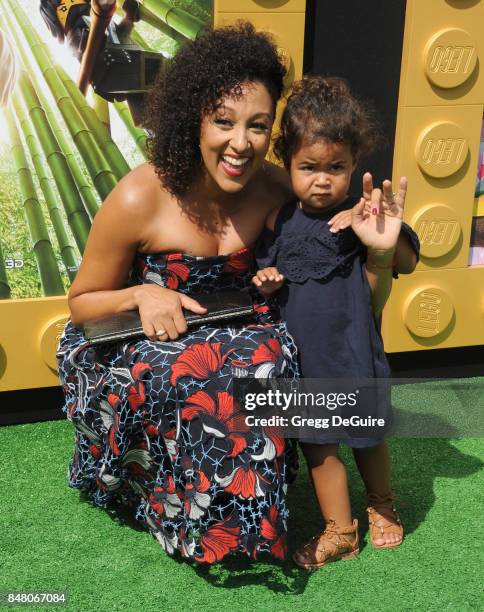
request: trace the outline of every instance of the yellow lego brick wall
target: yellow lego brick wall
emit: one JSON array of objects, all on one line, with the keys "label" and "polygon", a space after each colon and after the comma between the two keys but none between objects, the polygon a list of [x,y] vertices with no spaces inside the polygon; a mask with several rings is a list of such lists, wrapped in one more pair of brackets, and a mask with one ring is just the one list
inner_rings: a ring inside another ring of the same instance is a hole
[{"label": "yellow lego brick wall", "polygon": [[484,23],[484,1],[478,0],[408,0],[406,17],[393,174],[395,180],[403,174],[410,178],[405,218],[414,227],[421,241],[421,260],[415,273],[394,283],[391,297],[384,313],[383,332],[387,351],[392,352],[484,344],[484,266],[468,267],[472,218],[478,207],[474,197],[484,102],[484,76],[479,67],[482,56],[482,27]]}]

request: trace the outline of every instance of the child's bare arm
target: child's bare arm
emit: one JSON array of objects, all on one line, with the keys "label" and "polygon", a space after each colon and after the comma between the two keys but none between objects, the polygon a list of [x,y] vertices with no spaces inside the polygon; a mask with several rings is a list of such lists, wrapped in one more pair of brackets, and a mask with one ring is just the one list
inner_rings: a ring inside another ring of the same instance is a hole
[{"label": "child's bare arm", "polygon": [[268,267],[257,271],[256,275],[252,278],[252,282],[257,288],[260,293],[265,297],[270,296],[280,289],[284,283],[284,276],[278,272],[277,268],[273,267]]},{"label": "child's bare arm", "polygon": [[376,316],[380,315],[387,301],[391,291],[393,280],[393,262],[394,254],[391,252],[368,251],[367,258],[365,265],[366,275],[371,291],[371,295],[372,309]]},{"label": "child's bare arm", "polygon": [[401,233],[398,238],[393,263],[393,268],[396,273],[401,274],[409,274],[413,272],[417,264],[417,256],[409,241],[405,235]]}]

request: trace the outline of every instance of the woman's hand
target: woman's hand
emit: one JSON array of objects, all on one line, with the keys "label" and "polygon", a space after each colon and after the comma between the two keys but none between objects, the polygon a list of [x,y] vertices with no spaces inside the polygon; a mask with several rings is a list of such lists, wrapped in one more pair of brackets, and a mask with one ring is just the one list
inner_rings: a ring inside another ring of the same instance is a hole
[{"label": "woman's hand", "polygon": [[144,284],[136,288],[134,299],[139,311],[144,333],[150,340],[175,340],[187,331],[187,326],[182,307],[197,314],[205,314],[207,309],[203,307],[195,300],[184,294],[152,284]]},{"label": "woman's hand", "polygon": [[267,268],[260,269],[252,279],[252,283],[256,286],[261,294],[267,297],[271,295],[282,287],[284,283],[284,276],[278,272],[277,268],[273,267],[267,267]]},{"label": "woman's hand", "polygon": [[351,226],[352,222],[352,213],[351,209],[349,210],[345,210],[340,212],[335,215],[327,222],[330,227],[330,232],[335,233],[339,231],[347,228]]},{"label": "woman's hand", "polygon": [[391,181],[387,180],[383,181],[383,190],[373,188],[372,174],[366,173],[363,177],[363,196],[357,204],[352,208],[352,227],[358,237],[370,252],[381,253],[389,253],[395,250],[401,228],[407,187],[407,179],[401,176],[398,192],[394,195]]}]

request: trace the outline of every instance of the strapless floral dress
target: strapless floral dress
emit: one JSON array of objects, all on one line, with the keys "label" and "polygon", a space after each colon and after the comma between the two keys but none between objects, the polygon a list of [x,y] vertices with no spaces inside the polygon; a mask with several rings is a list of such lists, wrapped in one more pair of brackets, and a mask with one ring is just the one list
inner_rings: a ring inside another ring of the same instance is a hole
[{"label": "strapless floral dress", "polygon": [[[86,492],[94,503],[102,507],[115,500],[131,507],[136,519],[148,529],[168,554],[180,554],[201,563],[215,563],[231,552],[240,551],[254,557],[265,551],[284,559],[286,544],[288,454],[287,446],[276,430],[268,428],[248,428],[241,422],[231,384],[235,377],[279,377],[291,381],[297,377],[296,348],[283,323],[274,323],[270,308],[254,293],[255,317],[250,323],[232,321],[221,327],[207,325],[190,330],[176,341],[161,342],[139,339],[95,348],[87,346],[84,336],[68,321],[57,354],[59,373],[65,396],[64,412],[75,427],[75,448],[68,469],[68,485]],[[180,292],[194,294],[249,287],[255,264],[252,249],[244,249],[226,256],[199,257],[182,254],[136,254],[129,284],[154,283]]]}]

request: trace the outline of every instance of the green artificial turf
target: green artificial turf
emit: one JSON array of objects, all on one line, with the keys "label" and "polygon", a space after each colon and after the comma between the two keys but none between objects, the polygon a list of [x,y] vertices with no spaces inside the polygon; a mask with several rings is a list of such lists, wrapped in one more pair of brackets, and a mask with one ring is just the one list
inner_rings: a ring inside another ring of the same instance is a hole
[{"label": "green artificial turf", "polygon": [[[74,444],[71,423],[60,421],[0,428],[0,591],[68,591],[70,611],[110,610],[173,612],[185,610],[284,611],[457,610],[484,610],[483,586],[482,521],[483,482],[482,471],[483,440],[477,439],[391,439],[394,485],[401,501],[399,507],[407,533],[403,546],[392,550],[374,550],[368,542],[363,491],[348,452],[344,453],[349,469],[353,507],[360,523],[363,539],[360,556],[352,561],[334,563],[312,574],[298,569],[289,561],[281,565],[269,559],[253,563],[238,555],[215,567],[199,567],[169,558],[151,536],[126,517],[94,507],[66,485],[66,467]],[[322,528],[305,467],[288,495],[291,514],[289,526],[292,549]],[[35,605],[34,610],[55,609]]]}]

